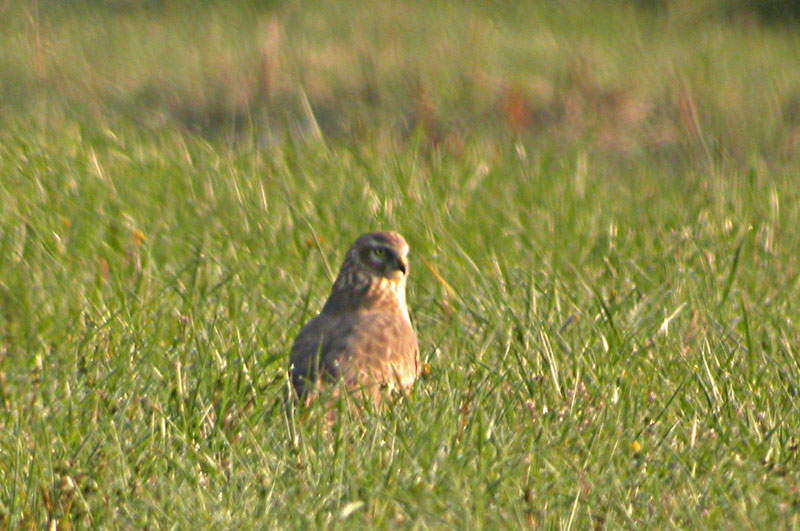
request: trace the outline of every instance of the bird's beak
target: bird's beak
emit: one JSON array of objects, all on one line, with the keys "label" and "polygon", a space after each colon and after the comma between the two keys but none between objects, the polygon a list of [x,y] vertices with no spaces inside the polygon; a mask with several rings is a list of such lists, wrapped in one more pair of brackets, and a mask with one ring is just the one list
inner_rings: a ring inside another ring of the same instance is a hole
[{"label": "bird's beak", "polygon": [[402,257],[398,257],[396,261],[396,266],[397,270],[401,271],[404,276],[407,274],[408,270],[408,263],[406,258]]}]

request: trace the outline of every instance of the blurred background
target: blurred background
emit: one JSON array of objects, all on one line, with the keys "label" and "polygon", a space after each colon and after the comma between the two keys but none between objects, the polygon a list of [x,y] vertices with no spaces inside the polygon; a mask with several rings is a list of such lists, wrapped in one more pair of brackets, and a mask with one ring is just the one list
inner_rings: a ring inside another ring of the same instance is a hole
[{"label": "blurred background", "polygon": [[273,144],[299,137],[390,147],[411,141],[458,154],[469,143],[501,145],[511,140],[526,146],[589,150],[601,156],[663,158],[672,162],[706,160],[783,165],[796,159],[800,153],[800,2],[793,0],[670,0],[501,2],[353,1],[348,2],[131,0],[3,0],[0,6],[0,123],[7,131],[22,124],[45,131],[73,126],[91,130],[132,126],[143,131],[180,128],[215,141]]}]

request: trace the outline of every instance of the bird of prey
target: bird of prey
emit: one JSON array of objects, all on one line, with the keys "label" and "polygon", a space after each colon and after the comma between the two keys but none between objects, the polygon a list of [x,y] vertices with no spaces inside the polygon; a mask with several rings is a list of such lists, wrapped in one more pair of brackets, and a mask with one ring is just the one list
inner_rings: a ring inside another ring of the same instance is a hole
[{"label": "bird of prey", "polygon": [[408,245],[402,236],[393,232],[375,232],[362,235],[351,246],[321,312],[304,326],[296,338],[291,351],[289,371],[292,384],[298,396],[308,404],[322,382],[341,382],[352,394],[369,398],[377,405],[381,399],[381,389],[404,390],[412,386],[419,373],[419,350],[416,336],[411,324],[406,299],[406,282],[408,274]]}]

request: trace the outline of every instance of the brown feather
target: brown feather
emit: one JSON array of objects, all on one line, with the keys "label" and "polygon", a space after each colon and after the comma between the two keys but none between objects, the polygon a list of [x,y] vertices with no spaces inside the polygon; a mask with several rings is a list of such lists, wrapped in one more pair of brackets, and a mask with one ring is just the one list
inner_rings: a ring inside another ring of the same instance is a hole
[{"label": "brown feather", "polygon": [[350,248],[322,311],[305,325],[295,340],[290,358],[290,374],[293,386],[300,397],[304,397],[322,381],[342,381],[348,389],[354,392],[366,392],[376,403],[381,399],[380,389],[385,387],[394,390],[407,389],[413,384],[419,374],[419,349],[415,333],[411,325],[405,295],[405,288],[408,271],[407,257],[408,246],[403,238],[395,233],[369,233],[357,239]]}]

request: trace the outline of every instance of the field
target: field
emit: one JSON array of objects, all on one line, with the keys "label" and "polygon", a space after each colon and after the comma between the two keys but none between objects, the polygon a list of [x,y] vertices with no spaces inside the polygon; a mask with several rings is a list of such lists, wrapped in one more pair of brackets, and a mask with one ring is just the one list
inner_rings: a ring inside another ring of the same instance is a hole
[{"label": "field", "polygon": [[[747,9],[748,2],[335,2],[41,1],[0,3],[0,521],[5,528],[565,528],[800,528],[800,62],[798,25]],[[282,404],[289,348],[301,325],[321,307],[346,248],[361,232],[397,229],[412,245],[409,301],[427,371],[409,394],[384,409],[355,418],[342,409],[334,428],[327,430],[322,407],[287,411]]]}]

